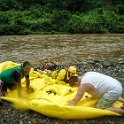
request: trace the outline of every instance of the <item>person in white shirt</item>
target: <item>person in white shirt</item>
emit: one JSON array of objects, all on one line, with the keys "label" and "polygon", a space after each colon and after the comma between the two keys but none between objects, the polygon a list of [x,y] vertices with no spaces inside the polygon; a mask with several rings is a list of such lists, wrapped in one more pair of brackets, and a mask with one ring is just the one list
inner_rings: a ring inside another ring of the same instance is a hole
[{"label": "person in white shirt", "polygon": [[99,99],[95,107],[101,109],[105,109],[122,114],[124,114],[124,109],[122,108],[116,108],[112,107],[112,104],[116,101],[120,101],[118,102],[124,103],[124,98],[121,97],[122,93],[122,87],[121,83],[117,80],[111,77],[104,74],[103,74],[96,72],[88,72],[81,76],[74,76],[69,79],[69,85],[72,86],[78,86],[78,90],[77,93],[74,98],[70,101],[69,105],[72,106],[76,105],[81,99],[86,91],[88,93],[94,97],[99,98]]}]

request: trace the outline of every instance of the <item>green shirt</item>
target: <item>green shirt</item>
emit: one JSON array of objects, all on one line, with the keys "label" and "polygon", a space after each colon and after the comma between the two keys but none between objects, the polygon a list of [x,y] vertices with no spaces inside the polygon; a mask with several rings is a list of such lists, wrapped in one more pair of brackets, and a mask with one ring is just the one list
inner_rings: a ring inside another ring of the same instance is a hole
[{"label": "green shirt", "polygon": [[19,71],[20,75],[20,79],[21,79],[25,76],[22,74],[21,66],[18,66],[11,68],[3,71],[3,72],[0,73],[0,78],[2,82],[7,83],[15,83],[15,80],[12,76],[13,71],[16,69]]}]

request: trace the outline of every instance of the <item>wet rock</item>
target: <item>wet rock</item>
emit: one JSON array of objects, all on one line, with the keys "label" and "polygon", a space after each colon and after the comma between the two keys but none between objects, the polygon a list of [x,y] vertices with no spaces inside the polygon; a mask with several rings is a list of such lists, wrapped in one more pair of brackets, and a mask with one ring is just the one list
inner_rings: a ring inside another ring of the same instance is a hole
[{"label": "wet rock", "polygon": [[106,61],[104,61],[103,64],[103,66],[108,67],[110,66],[110,62]]},{"label": "wet rock", "polygon": [[118,64],[124,64],[124,59],[118,59]]},{"label": "wet rock", "polygon": [[20,119],[19,124],[24,124],[22,120],[21,121]]}]

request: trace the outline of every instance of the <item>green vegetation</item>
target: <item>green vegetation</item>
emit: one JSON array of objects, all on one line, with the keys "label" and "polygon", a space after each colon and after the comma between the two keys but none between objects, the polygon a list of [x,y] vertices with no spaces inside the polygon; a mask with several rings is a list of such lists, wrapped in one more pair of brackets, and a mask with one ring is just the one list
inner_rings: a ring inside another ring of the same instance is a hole
[{"label": "green vegetation", "polygon": [[124,1],[122,0],[90,0],[29,0],[31,1],[23,0],[0,0],[0,34],[3,35],[24,34],[55,34],[60,33],[58,34],[65,33],[124,33]]}]

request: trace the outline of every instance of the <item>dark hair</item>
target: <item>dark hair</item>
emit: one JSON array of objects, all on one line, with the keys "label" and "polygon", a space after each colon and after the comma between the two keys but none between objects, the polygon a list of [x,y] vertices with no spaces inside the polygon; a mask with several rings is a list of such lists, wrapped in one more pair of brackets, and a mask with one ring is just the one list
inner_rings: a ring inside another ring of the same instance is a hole
[{"label": "dark hair", "polygon": [[54,70],[55,70],[57,65],[55,63],[51,62],[45,62],[43,65],[43,69]]},{"label": "dark hair", "polygon": [[32,66],[30,62],[29,61],[25,61],[23,64],[23,68],[24,67],[27,65]]},{"label": "dark hair", "polygon": [[73,76],[69,78],[69,85],[72,87],[76,84],[74,83],[78,81],[78,76]]}]

